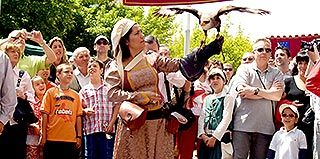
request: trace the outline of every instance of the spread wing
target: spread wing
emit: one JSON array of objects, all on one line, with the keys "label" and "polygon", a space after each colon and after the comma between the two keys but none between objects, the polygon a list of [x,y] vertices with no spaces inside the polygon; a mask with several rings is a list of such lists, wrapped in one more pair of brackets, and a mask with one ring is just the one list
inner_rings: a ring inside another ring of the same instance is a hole
[{"label": "spread wing", "polygon": [[190,13],[199,19],[200,22],[201,13],[197,10],[192,8],[173,7],[167,8],[163,7],[158,9],[153,12],[153,15],[160,17],[167,17],[172,16],[176,14],[183,14],[181,13],[186,12]]},{"label": "spread wing", "polygon": [[241,7],[233,6],[229,5],[229,6],[222,7],[218,12],[216,16],[219,17],[221,15],[227,14],[232,11],[246,12],[247,13],[258,14],[263,15],[270,14],[271,12],[266,10],[260,9],[254,9],[246,7]]}]

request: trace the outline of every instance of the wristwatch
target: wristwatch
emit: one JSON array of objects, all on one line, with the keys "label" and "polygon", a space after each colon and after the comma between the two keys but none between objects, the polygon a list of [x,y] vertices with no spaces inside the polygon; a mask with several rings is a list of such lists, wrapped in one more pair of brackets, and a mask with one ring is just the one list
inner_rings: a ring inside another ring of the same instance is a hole
[{"label": "wristwatch", "polygon": [[258,94],[260,90],[261,89],[257,88],[254,90],[254,95],[258,95]]}]

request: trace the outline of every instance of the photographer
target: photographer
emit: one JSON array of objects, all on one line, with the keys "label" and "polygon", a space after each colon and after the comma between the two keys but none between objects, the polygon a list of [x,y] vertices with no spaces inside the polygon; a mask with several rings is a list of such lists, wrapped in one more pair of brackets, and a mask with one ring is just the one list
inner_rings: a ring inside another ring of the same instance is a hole
[{"label": "photographer", "polygon": [[[315,115],[314,124],[313,153],[313,157],[315,158],[319,158],[320,156],[320,137],[319,133],[320,127],[319,128],[320,120],[320,72],[320,68],[318,47],[317,43],[313,43],[313,49],[308,49],[307,55],[308,54],[310,58],[311,63],[310,61],[309,63],[310,73],[308,74],[306,82],[306,89],[311,92],[310,95],[310,104],[314,111]],[[311,65],[315,64],[314,65],[314,66]]]},{"label": "photographer", "polygon": [[[22,52],[21,58],[18,64],[17,65],[18,68],[25,71],[32,77],[36,75],[38,71],[47,67],[55,61],[56,61],[56,56],[52,49],[47,45],[40,31],[36,31],[28,32],[24,29],[20,30],[15,30],[10,33],[7,39],[1,41],[0,46],[1,47],[6,44],[9,43],[14,43],[19,47],[21,54]],[[37,43],[43,48],[45,55],[40,57],[38,56],[25,56],[24,53],[26,44],[26,40],[28,40],[28,39],[33,41]]]}]

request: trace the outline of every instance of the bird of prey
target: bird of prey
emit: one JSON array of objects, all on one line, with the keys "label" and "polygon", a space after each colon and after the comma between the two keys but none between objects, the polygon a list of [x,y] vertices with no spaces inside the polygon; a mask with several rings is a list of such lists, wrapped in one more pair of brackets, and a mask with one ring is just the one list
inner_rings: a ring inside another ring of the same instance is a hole
[{"label": "bird of prey", "polygon": [[160,17],[167,17],[172,16],[176,14],[182,14],[183,12],[187,12],[192,14],[193,15],[198,18],[200,26],[201,26],[204,32],[205,36],[205,38],[201,45],[201,47],[204,41],[205,43],[207,36],[207,31],[212,28],[216,28],[218,33],[217,36],[219,36],[220,29],[221,25],[221,21],[220,17],[221,15],[225,15],[231,12],[232,11],[236,11],[263,15],[270,14],[270,11],[265,10],[261,9],[253,9],[246,7],[240,7],[234,6],[228,5],[230,6],[226,6],[219,9],[218,12],[211,12],[207,13],[205,12],[201,12],[195,9],[188,7],[173,7],[167,8],[163,7],[156,10],[153,14],[154,15]]}]

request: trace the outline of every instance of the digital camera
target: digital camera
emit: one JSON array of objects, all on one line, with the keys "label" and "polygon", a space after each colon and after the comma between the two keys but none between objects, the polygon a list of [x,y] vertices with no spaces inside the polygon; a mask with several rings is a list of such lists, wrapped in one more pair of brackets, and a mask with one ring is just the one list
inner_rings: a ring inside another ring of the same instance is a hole
[{"label": "digital camera", "polygon": [[305,41],[301,41],[301,49],[304,50],[308,50],[314,52],[313,44],[314,46],[314,43],[317,47],[318,51],[320,51],[320,39],[315,39],[310,42]]}]

